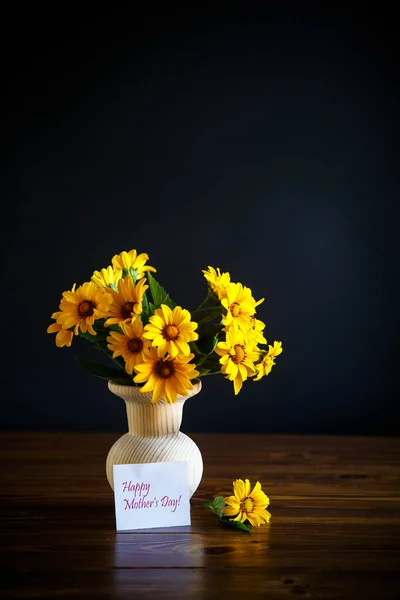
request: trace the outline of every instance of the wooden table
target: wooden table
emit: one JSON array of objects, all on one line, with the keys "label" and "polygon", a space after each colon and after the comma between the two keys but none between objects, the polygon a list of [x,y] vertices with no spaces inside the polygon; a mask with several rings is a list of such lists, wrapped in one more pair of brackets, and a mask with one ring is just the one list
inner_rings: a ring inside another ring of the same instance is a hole
[{"label": "wooden table", "polygon": [[[184,599],[233,598],[244,599],[337,598],[354,600],[400,598],[400,440],[395,438],[197,434],[192,436],[202,451],[204,462],[204,477],[192,500],[192,527],[150,530],[132,533],[116,533],[112,493],[105,476],[105,457],[117,434],[15,434],[2,434],[0,441],[1,479],[1,587],[5,598],[156,598]],[[220,493],[229,495],[233,479],[246,477],[261,481],[271,500],[272,523],[249,534],[223,526],[213,514],[202,508],[202,504]]]}]

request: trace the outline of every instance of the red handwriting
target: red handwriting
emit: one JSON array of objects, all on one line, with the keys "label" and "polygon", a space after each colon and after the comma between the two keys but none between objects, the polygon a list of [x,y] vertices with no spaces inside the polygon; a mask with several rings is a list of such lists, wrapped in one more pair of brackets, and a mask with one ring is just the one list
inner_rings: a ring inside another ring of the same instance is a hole
[{"label": "red handwriting", "polygon": [[142,497],[137,500],[134,497],[130,499],[123,498],[124,504],[124,510],[133,510],[153,508],[158,508],[160,503],[161,504],[160,508],[170,508],[173,513],[175,512],[181,501],[181,495],[177,498],[171,498],[165,494],[159,501],[155,496],[153,500],[145,500],[145,497]]},{"label": "red handwriting", "polygon": [[145,498],[149,494],[150,490],[150,484],[146,483],[134,483],[131,481],[128,482],[126,481],[122,483],[122,491],[124,492],[128,491],[133,493],[135,498],[137,496]]},{"label": "red handwriting", "polygon": [[129,500],[130,499],[124,499],[124,510],[130,509],[134,509],[135,510],[145,508],[145,509],[150,508],[157,507],[158,505],[158,501],[155,497],[153,501],[147,501],[143,498],[140,498],[137,502],[133,499]]},{"label": "red handwriting", "polygon": [[161,499],[161,506],[164,507],[173,507],[172,511],[170,512],[175,512],[180,503],[181,499],[181,495],[180,494],[179,498],[173,499],[169,498],[167,495],[162,498]]}]

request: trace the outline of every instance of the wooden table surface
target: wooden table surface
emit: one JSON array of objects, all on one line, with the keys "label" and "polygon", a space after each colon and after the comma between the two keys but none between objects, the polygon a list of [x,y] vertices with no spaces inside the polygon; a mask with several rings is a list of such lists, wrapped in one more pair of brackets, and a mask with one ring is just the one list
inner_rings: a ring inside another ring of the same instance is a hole
[{"label": "wooden table surface", "polygon": [[[5,434],[0,439],[1,483],[1,596],[7,598],[160,598],[181,599],[235,598],[244,599],[337,598],[354,600],[400,598],[400,438],[247,435],[243,434],[195,434],[191,436],[201,449],[204,461],[204,477],[192,500],[192,527],[145,530],[133,533],[116,533],[112,492],[105,477],[105,457],[118,434]],[[271,523],[249,534],[223,526],[213,514],[202,508],[202,504],[219,494],[230,494],[233,479],[246,477],[253,481],[259,479],[271,500]]]}]

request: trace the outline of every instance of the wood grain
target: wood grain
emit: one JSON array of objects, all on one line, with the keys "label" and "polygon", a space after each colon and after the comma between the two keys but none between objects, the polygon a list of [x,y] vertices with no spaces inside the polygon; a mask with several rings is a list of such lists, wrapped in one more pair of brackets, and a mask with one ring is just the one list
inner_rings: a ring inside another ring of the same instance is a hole
[{"label": "wood grain", "polygon": [[[400,597],[400,440],[396,438],[249,435],[241,434],[197,434],[192,436],[204,456],[204,477],[192,500],[192,526],[121,533],[115,531],[113,496],[105,475],[105,460],[109,449],[120,434],[49,434],[7,433],[0,436],[1,490],[0,496],[1,542],[1,598],[133,598],[208,599],[228,597],[281,599],[288,598],[394,599]],[[221,493],[230,494],[232,480],[238,477],[261,481],[271,500],[272,523],[248,534],[223,527],[213,515],[202,508],[202,503]]]}]

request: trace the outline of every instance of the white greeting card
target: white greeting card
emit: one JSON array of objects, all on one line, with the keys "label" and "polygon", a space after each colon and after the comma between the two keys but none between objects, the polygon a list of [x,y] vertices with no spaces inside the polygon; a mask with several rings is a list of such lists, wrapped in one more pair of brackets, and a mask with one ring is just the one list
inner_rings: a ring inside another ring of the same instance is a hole
[{"label": "white greeting card", "polygon": [[165,462],[157,463],[113,465],[116,521],[116,527],[118,531],[132,530],[137,529],[190,525],[190,508],[188,482],[188,462]]}]

